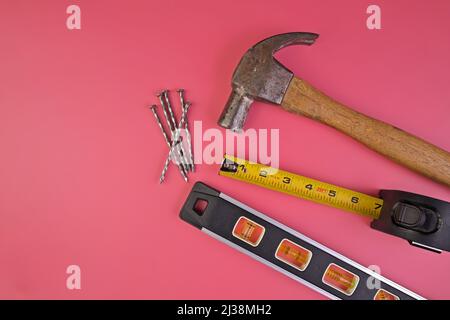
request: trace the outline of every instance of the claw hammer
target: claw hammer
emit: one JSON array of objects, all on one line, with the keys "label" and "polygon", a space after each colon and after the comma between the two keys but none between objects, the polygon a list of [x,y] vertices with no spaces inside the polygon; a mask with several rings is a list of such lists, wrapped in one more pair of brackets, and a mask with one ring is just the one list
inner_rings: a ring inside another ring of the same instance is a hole
[{"label": "claw hammer", "polygon": [[318,37],[318,33],[294,32],[272,36],[256,44],[245,53],[234,72],[232,80],[232,92],[218,122],[220,126],[239,133],[242,129],[250,107],[254,100],[260,100],[280,105],[284,110],[311,118],[334,128],[357,140],[368,147],[398,163],[441,183],[450,187],[450,153],[421,139],[384,122],[371,118],[351,109],[327,96],[304,80],[297,77],[273,57],[274,53],[287,46],[299,44],[304,45],[312,45]]}]

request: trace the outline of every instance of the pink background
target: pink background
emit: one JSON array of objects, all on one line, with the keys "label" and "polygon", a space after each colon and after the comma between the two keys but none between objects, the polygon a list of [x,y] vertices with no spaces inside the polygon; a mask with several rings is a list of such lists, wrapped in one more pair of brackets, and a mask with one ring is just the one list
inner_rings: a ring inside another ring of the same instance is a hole
[{"label": "pink background", "polygon": [[[450,151],[450,74],[450,1],[445,1],[235,1],[47,1],[2,1],[0,8],[0,298],[189,298],[322,299],[322,296],[199,232],[178,218],[178,212],[194,181],[201,180],[269,215],[364,265],[379,264],[383,275],[428,298],[450,298],[450,254],[439,255],[412,247],[404,241],[370,229],[369,219],[217,176],[218,165],[200,165],[188,185],[182,181],[173,166],[169,170],[166,183],[159,185],[157,180],[168,149],[146,105],[157,101],[153,95],[158,89],[184,87],[192,103],[191,120],[203,120],[203,128],[217,128],[216,122],[230,91],[230,77],[242,54],[254,43],[273,34],[294,31],[318,32],[322,36],[312,48],[292,47],[281,52],[277,57],[293,71],[330,95],[364,113],[391,123]],[[280,129],[280,168],[375,195],[380,188],[407,190],[450,201],[449,189],[389,161],[334,130],[307,119],[294,116],[270,105],[257,103],[251,111],[246,127]],[[366,7],[374,2],[382,8],[382,30],[371,31],[366,28]],[[82,9],[82,30],[69,31],[66,27],[66,7],[77,3]],[[66,287],[66,267],[72,264],[80,265],[82,272],[82,289],[70,291]]]}]

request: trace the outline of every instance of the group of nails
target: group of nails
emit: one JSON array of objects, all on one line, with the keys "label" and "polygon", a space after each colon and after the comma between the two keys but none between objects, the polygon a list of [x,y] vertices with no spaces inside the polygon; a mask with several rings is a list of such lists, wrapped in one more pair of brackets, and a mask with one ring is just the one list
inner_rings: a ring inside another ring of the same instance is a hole
[{"label": "group of nails", "polygon": [[181,111],[180,119],[177,123],[173,110],[169,95],[169,90],[164,90],[157,94],[167,125],[167,129],[171,133],[167,133],[157,112],[157,105],[153,104],[150,108],[154,116],[169,150],[163,169],[160,176],[160,183],[163,182],[171,160],[173,160],[184,180],[188,183],[188,172],[195,170],[192,151],[191,137],[189,129],[187,114],[191,103],[185,101],[184,94],[184,89],[177,89],[179,96]]}]

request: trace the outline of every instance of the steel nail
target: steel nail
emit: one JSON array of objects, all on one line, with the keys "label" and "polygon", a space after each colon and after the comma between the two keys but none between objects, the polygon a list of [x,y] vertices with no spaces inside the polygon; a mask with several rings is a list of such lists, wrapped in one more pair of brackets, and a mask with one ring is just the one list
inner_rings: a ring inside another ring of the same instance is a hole
[{"label": "steel nail", "polygon": [[[172,144],[169,139],[163,127],[160,119],[157,113],[156,109],[156,105],[151,105],[150,108],[160,129],[160,130],[169,149],[172,149]],[[177,165],[179,169],[180,173],[185,181],[188,179],[185,171],[183,167],[179,162]],[[168,164],[167,162],[167,166],[164,167],[163,172],[160,177],[160,183],[164,182],[165,174],[167,171],[169,162]],[[170,154],[169,159],[169,161],[171,156]]]}]

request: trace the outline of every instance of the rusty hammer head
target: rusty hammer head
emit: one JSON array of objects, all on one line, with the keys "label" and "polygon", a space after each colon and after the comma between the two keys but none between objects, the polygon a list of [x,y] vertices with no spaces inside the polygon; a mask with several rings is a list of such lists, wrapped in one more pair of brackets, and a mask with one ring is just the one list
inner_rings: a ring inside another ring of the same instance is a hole
[{"label": "rusty hammer head", "polygon": [[258,43],[247,51],[242,58],[233,75],[232,82],[233,90],[221,115],[218,124],[223,127],[239,133],[242,129],[250,106],[254,100],[261,100],[280,105],[294,74],[278,62],[273,56],[274,53],[287,46],[299,44],[306,45],[312,45],[319,34],[300,32],[292,32],[273,36]]}]

